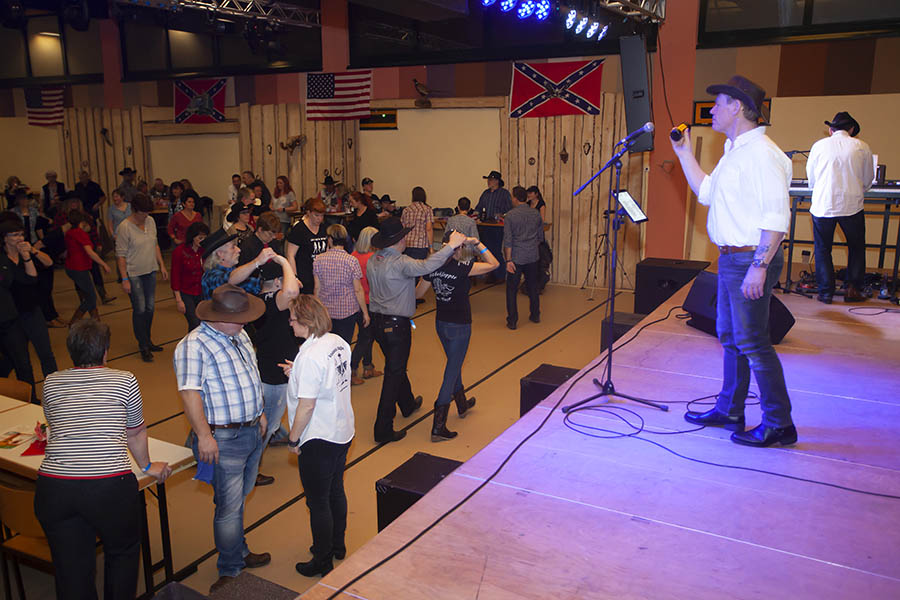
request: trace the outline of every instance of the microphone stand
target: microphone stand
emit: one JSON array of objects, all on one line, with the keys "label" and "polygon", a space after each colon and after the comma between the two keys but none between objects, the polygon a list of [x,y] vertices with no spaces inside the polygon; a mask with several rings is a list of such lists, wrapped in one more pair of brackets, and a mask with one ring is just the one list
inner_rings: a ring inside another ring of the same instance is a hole
[{"label": "microphone stand", "polygon": [[[606,396],[615,396],[653,407],[665,412],[669,410],[669,406],[626,394],[617,391],[612,380],[612,372],[614,345],[612,338],[614,329],[614,317],[617,256],[617,246],[618,232],[624,220],[625,212],[618,201],[618,194],[620,190],[620,178],[622,166],[621,158],[630,148],[634,142],[623,140],[620,148],[601,169],[579,188],[574,195],[578,195],[582,191],[601,174],[613,165],[615,169],[615,187],[610,186],[607,212],[612,218],[607,220],[607,244],[610,236],[612,240],[612,248],[607,258],[610,265],[608,270],[609,274],[608,302],[609,308],[609,333],[610,340],[607,350],[605,376],[602,382],[594,377],[593,381],[602,391],[577,402],[562,408],[562,413],[567,413],[595,399]],[[612,211],[613,201],[616,208]],[[612,230],[611,236],[609,232],[610,225]]]}]

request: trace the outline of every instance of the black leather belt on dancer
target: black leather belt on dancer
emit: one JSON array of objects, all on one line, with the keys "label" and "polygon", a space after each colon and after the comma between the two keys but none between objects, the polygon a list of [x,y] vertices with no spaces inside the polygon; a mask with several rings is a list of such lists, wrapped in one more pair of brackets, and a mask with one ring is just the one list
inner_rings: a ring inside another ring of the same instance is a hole
[{"label": "black leather belt on dancer", "polygon": [[400,322],[409,321],[409,317],[405,317],[393,315],[389,315],[378,313],[371,313],[372,318],[381,320],[386,321]]},{"label": "black leather belt on dancer", "polygon": [[731,254],[756,251],[757,246],[718,246],[720,254]]},{"label": "black leather belt on dancer", "polygon": [[242,422],[238,422],[226,424],[209,424],[210,430],[213,431],[216,429],[238,429],[244,427],[249,427],[256,426],[260,420],[260,416],[257,416],[256,418],[250,421]]}]

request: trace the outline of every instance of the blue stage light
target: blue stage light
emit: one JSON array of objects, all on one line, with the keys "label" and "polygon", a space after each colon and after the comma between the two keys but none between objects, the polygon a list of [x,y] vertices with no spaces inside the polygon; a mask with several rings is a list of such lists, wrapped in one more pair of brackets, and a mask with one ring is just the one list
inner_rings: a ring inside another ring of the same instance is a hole
[{"label": "blue stage light", "polygon": [[581,34],[584,30],[588,23],[588,19],[587,17],[583,17],[579,22],[577,26],[576,25],[575,33],[577,34]]},{"label": "blue stage light", "polygon": [[588,39],[592,38],[599,28],[599,22],[593,21],[587,31],[586,36]]},{"label": "blue stage light", "polygon": [[606,24],[602,29],[599,34],[597,38],[598,42],[604,38],[607,34],[609,29],[609,24]]},{"label": "blue stage light", "polygon": [[573,8],[568,14],[565,24],[567,29],[571,29],[575,23],[577,17],[577,13]]},{"label": "blue stage light", "polygon": [[492,5],[497,1],[495,0],[482,0],[482,3],[484,7],[488,7]]},{"label": "blue stage light", "polygon": [[500,6],[501,10],[504,12],[508,12],[514,9],[518,1],[519,0],[502,0]]},{"label": "blue stage light", "polygon": [[535,14],[536,18],[541,21],[548,19],[551,11],[552,5],[551,0],[539,0],[536,5]]},{"label": "blue stage light", "polygon": [[528,18],[534,13],[535,7],[535,0],[524,0],[519,6],[517,13],[518,18],[523,20]]}]

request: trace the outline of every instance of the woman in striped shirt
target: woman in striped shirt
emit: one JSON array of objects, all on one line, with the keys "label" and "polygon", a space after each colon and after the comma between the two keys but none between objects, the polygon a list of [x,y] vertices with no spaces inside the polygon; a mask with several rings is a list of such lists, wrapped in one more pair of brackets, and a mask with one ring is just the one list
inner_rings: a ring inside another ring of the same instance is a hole
[{"label": "woman in striped shirt", "polygon": [[73,323],[65,343],[75,367],[49,374],[45,380],[43,407],[49,430],[49,437],[36,486],[35,513],[47,536],[55,569],[57,595],[61,598],[79,598],[96,597],[96,541],[99,536],[104,552],[104,598],[134,598],[137,584],[141,529],[138,488],[128,451],[143,472],[162,482],[172,473],[166,462],[150,462],[147,432],[143,417],[141,393],[133,373],[106,368],[110,336],[109,326],[92,319]]}]

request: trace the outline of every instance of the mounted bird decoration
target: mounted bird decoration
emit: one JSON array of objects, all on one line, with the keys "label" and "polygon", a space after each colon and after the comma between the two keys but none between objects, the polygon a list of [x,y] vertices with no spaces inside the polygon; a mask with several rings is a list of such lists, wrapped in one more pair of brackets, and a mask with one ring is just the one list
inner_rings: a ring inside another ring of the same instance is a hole
[{"label": "mounted bird decoration", "polygon": [[413,78],[413,82],[415,90],[420,97],[415,100],[415,106],[418,108],[430,108],[432,107],[430,99],[433,93],[426,85],[420,82],[415,78]]},{"label": "mounted bird decoration", "polygon": [[279,144],[282,149],[288,151],[292,154],[298,148],[302,147],[306,143],[307,139],[304,134],[300,134],[292,137],[288,139],[287,143],[281,142]]}]

